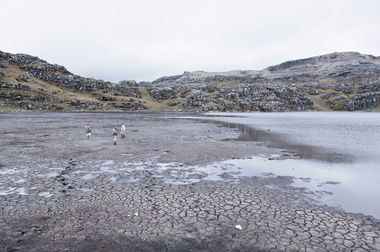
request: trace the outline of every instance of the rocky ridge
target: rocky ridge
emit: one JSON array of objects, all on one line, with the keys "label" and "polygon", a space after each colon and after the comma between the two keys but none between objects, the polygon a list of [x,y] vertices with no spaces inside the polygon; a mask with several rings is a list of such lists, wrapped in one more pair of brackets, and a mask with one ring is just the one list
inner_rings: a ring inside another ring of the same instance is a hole
[{"label": "rocky ridge", "polygon": [[91,78],[85,78],[71,73],[63,66],[50,64],[45,61],[33,56],[22,54],[13,54],[0,52],[0,97],[3,107],[7,107],[32,110],[51,110],[55,111],[64,110],[99,110],[122,109],[147,109],[141,99],[141,92],[134,81],[122,81],[117,84]]},{"label": "rocky ridge", "polygon": [[161,110],[192,111],[269,111],[342,110],[379,110],[380,86],[380,57],[351,52],[335,53],[304,59],[290,61],[258,71],[251,70],[245,71],[238,70],[226,72],[214,73],[200,71],[186,72],[181,75],[163,77],[151,82],[139,82],[126,80],[114,83],[74,75],[62,66],[50,64],[45,61],[31,55],[5,53],[0,51],[0,101],[3,108],[38,110],[132,110],[140,109]]}]

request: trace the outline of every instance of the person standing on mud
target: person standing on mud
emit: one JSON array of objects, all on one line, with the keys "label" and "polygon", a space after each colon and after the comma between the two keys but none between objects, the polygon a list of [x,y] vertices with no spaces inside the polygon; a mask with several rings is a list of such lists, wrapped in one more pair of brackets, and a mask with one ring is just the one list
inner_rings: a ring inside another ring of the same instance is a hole
[{"label": "person standing on mud", "polygon": [[125,136],[125,127],[124,123],[122,123],[121,130],[121,136],[119,137],[124,138]]},{"label": "person standing on mud", "polygon": [[89,139],[91,135],[91,128],[88,122],[86,128],[85,126],[85,131],[87,135],[87,139]]},{"label": "person standing on mud", "polygon": [[116,145],[117,135],[117,128],[115,127],[112,133],[114,137],[114,145]]}]

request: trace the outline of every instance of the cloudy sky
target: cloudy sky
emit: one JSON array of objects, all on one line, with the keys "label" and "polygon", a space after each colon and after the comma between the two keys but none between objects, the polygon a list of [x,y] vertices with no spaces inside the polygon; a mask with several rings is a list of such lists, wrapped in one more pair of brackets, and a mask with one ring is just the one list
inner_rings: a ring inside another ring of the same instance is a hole
[{"label": "cloudy sky", "polygon": [[186,71],[205,70],[203,71],[258,70],[290,60],[304,58],[335,52],[352,51],[380,56],[380,0],[236,0],[232,1],[218,0],[137,0],[132,1],[112,0],[67,0],[63,1],[41,0],[0,0],[0,51],[15,53],[27,53],[56,64],[63,65],[73,74],[116,82],[121,80],[152,81],[163,76],[178,75]]}]

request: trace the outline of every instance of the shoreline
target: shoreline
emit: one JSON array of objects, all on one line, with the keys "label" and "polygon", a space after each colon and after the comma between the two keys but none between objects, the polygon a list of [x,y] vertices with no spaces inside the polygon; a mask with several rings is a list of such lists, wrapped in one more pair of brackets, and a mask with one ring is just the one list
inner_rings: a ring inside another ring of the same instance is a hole
[{"label": "shoreline", "polygon": [[[95,113],[101,117],[93,116],[94,112],[65,113],[20,114],[19,113],[0,113],[1,155],[0,167],[1,177],[0,204],[2,214],[0,248],[6,251],[14,249],[21,251],[62,251],[69,248],[73,251],[176,251],[180,250],[205,251],[305,251],[380,250],[380,230],[379,221],[369,216],[343,212],[331,207],[319,206],[306,197],[304,189],[291,187],[291,176],[267,177],[247,177],[231,182],[226,174],[226,181],[204,181],[199,177],[200,182],[178,185],[164,182],[172,177],[186,179],[186,170],[195,165],[206,167],[228,159],[243,159],[258,155],[285,155],[280,150],[264,148],[247,141],[221,141],[228,138],[237,138],[241,135],[238,130],[189,119],[173,118],[183,116],[182,112],[137,112]],[[126,139],[117,139],[117,145],[113,147],[112,128],[125,123],[127,130]],[[84,126],[88,121],[94,132],[90,140],[85,139]],[[241,225],[242,230],[235,227]]]}]

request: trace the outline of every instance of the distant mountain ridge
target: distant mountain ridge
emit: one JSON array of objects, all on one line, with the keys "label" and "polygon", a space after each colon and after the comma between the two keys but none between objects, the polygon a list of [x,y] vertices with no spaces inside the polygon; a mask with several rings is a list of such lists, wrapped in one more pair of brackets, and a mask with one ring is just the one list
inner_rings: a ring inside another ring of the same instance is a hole
[{"label": "distant mountain ridge", "polygon": [[306,65],[326,65],[327,63],[332,64],[345,65],[354,63],[355,64],[359,64],[362,62],[369,62],[379,64],[379,58],[371,55],[367,55],[361,54],[357,52],[337,52],[333,53],[319,56],[302,59],[287,61],[278,65],[268,67],[268,71],[275,71],[283,69],[287,69],[292,67]]},{"label": "distant mountain ridge", "polygon": [[[307,73],[320,74],[330,74],[338,68],[342,69],[351,65],[358,66],[365,64],[374,64],[377,68],[380,64],[380,57],[376,57],[371,55],[366,55],[355,52],[337,52],[329,54],[302,59],[287,61],[277,65],[268,67],[261,70],[236,70],[225,72],[206,72],[202,71],[186,72],[179,78],[205,78],[216,75],[229,76],[243,76],[268,77],[273,77],[282,74],[298,75]],[[334,68],[329,72],[328,73],[329,68]]]},{"label": "distant mountain ridge", "polygon": [[270,66],[262,70],[237,70],[226,72],[207,72],[201,71],[185,72],[181,75],[163,77],[151,82],[138,82],[131,80],[127,80],[114,83],[78,76],[70,72],[63,66],[49,63],[37,57],[24,54],[11,54],[0,51],[0,110],[36,110],[53,111],[62,110],[66,111],[79,110],[134,110],[139,109],[189,111],[292,111],[317,110],[379,110],[380,86],[380,57],[352,52],[339,52],[308,58],[288,61],[274,66]]}]

